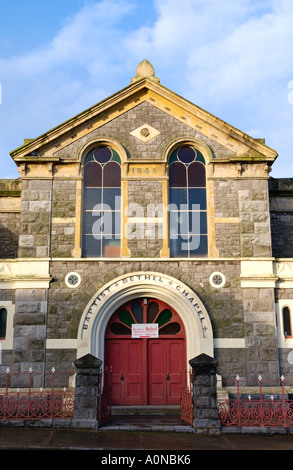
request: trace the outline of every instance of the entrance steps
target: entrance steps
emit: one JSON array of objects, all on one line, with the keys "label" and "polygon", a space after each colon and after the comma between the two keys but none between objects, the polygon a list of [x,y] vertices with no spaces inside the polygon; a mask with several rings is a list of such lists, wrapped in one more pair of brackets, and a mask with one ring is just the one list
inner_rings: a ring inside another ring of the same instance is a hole
[{"label": "entrance steps", "polygon": [[176,405],[144,405],[146,406],[140,405],[142,406],[112,406],[111,410],[112,412],[112,416],[141,416],[152,415],[156,416],[175,415],[180,415],[180,408]]},{"label": "entrance steps", "polygon": [[111,406],[111,416],[108,422],[100,428],[103,430],[135,431],[141,431],[182,432],[189,433],[194,432],[194,428],[181,420],[181,414],[178,405],[173,406],[150,405],[146,406]]}]

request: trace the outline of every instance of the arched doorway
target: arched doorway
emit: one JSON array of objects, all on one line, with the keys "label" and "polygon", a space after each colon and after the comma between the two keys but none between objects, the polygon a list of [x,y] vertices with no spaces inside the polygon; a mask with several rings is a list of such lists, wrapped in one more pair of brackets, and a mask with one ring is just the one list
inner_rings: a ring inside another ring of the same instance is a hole
[{"label": "arched doorway", "polygon": [[180,405],[180,386],[185,379],[186,357],[186,339],[184,325],[179,315],[172,307],[162,300],[146,297],[142,297],[129,301],[118,308],[109,320],[105,334],[105,366],[112,369],[112,405]]}]

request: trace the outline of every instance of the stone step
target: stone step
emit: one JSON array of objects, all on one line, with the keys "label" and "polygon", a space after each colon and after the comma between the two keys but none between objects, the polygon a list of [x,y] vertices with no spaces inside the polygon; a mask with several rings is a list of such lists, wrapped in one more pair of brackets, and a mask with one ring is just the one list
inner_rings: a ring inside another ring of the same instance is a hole
[{"label": "stone step", "polygon": [[157,415],[161,416],[168,415],[180,415],[180,408],[176,405],[169,405],[165,406],[159,405],[147,405],[145,406],[112,406],[112,415],[133,415],[137,416],[152,415]]}]

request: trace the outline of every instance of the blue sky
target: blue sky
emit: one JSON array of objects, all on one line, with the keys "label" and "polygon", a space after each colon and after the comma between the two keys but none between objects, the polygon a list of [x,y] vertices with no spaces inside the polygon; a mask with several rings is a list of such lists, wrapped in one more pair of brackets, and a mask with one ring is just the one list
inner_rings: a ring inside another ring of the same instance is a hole
[{"label": "blue sky", "polygon": [[276,177],[293,177],[293,0],[160,0],[0,0],[0,82],[1,86],[0,123],[0,178],[18,178],[19,174],[9,153],[23,144],[24,138],[34,138],[128,85],[135,74],[137,65],[145,58],[151,62],[163,85],[253,137],[266,139],[266,144],[279,152],[279,156],[270,175]]}]

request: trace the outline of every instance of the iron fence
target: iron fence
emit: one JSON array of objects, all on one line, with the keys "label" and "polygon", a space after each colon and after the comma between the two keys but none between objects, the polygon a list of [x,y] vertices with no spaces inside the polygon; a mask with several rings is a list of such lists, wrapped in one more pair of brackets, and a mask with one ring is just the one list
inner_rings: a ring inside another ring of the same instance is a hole
[{"label": "iron fence", "polygon": [[[49,385],[45,388],[41,387],[38,389],[32,387],[34,376],[39,374],[33,374],[31,367],[28,372],[18,374],[10,373],[9,367],[5,373],[0,374],[0,381],[6,385],[0,391],[0,421],[20,419],[25,420],[55,419],[58,418],[64,419],[73,417],[75,395],[73,391],[65,387],[63,389],[55,386],[56,376],[56,371],[53,367],[49,373],[43,374],[44,382]],[[26,377],[27,388],[9,388],[10,381],[18,377],[23,382]]]},{"label": "iron fence", "polygon": [[181,395],[180,400],[180,409],[181,417],[182,421],[186,422],[192,426],[193,426],[193,401],[192,380],[192,376],[193,376],[192,372],[185,370],[185,376],[183,377],[182,384],[180,388]]},{"label": "iron fence", "polygon": [[263,393],[262,377],[258,376],[258,393],[254,393],[253,396],[240,393],[240,379],[237,375],[236,380],[236,397],[225,400],[218,400],[218,408],[220,421],[223,427],[230,427],[234,426],[241,427],[293,427],[293,401],[285,390],[285,379],[282,375],[280,379],[279,393],[269,395]]},{"label": "iron fence", "polygon": [[110,420],[112,411],[112,407],[111,403],[112,399],[112,367],[108,371],[107,367],[105,371],[100,371],[99,395],[98,419],[100,427]]}]

